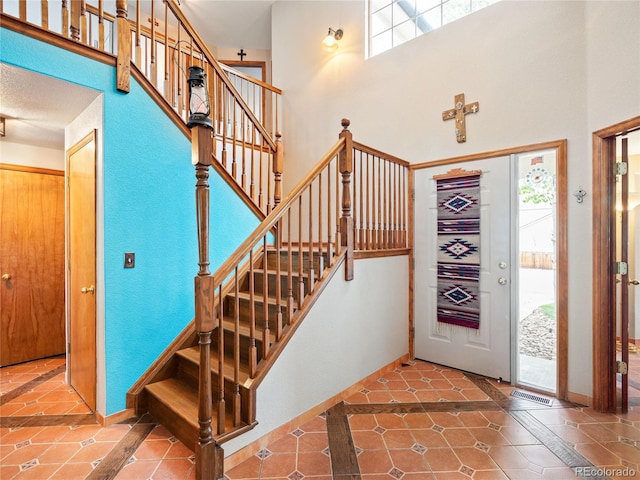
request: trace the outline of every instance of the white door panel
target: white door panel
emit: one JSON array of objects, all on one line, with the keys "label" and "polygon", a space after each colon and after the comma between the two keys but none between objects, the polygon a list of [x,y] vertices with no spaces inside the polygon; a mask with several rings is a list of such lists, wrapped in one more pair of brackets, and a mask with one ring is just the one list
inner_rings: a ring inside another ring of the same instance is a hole
[{"label": "white door panel", "polygon": [[[482,170],[480,182],[481,191],[480,228],[480,328],[476,330],[437,322],[436,314],[437,294],[437,197],[435,175],[445,173],[452,169],[451,165],[415,170],[415,241],[414,245],[415,265],[415,354],[418,358],[495,378],[501,377],[506,381],[510,381],[510,277],[509,273],[510,249],[510,185],[509,156],[496,158],[456,164],[454,168],[463,168],[467,170]],[[502,277],[504,284],[499,283]]]}]

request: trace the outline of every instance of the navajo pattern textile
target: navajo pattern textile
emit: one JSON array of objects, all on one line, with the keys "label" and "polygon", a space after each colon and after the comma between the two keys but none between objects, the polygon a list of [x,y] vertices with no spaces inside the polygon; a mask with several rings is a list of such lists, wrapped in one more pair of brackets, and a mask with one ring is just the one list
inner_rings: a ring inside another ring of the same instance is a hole
[{"label": "navajo pattern textile", "polygon": [[479,330],[480,314],[479,291],[480,257],[479,245],[480,235],[480,175],[437,179],[437,198],[438,204],[437,235],[438,243],[437,266],[437,322],[445,323]]}]

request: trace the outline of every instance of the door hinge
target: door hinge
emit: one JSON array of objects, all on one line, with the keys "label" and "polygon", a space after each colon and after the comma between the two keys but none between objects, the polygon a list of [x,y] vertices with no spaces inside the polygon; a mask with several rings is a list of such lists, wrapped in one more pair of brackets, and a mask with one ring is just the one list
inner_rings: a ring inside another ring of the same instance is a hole
[{"label": "door hinge", "polygon": [[67,354],[70,354],[71,352],[71,344],[69,341],[67,344]]},{"label": "door hinge", "polygon": [[617,361],[616,364],[616,373],[623,374],[621,375],[626,375],[628,372],[628,366],[626,362],[622,361]]},{"label": "door hinge", "polygon": [[614,164],[614,175],[626,175],[628,172],[628,164],[625,162],[617,162],[615,163]]},{"label": "door hinge", "polygon": [[628,271],[628,266],[626,262],[614,262],[614,274],[617,275],[627,275]]}]

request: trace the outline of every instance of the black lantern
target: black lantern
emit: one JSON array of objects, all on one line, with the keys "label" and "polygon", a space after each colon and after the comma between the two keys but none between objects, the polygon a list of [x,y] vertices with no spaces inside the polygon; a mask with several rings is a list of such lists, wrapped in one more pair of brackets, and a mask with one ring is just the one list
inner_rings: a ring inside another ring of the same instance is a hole
[{"label": "black lantern", "polygon": [[213,128],[212,120],[209,118],[210,112],[210,108],[206,77],[202,68],[198,66],[191,66],[189,69],[189,77],[188,81],[189,87],[189,119],[187,126],[191,128],[198,125]]}]

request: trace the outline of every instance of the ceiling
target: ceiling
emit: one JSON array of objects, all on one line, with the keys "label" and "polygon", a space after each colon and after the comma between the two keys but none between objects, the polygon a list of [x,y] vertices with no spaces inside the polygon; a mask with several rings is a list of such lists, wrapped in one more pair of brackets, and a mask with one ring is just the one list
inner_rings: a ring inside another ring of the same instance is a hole
[{"label": "ceiling", "polygon": [[[5,130],[7,135],[1,141],[64,150],[64,128],[99,95],[97,91],[5,64],[0,64],[0,115],[6,118]],[[208,44],[224,48],[271,49],[271,7],[275,0],[179,0],[181,8],[195,29]],[[135,11],[135,7],[130,7],[130,11]]]},{"label": "ceiling", "polygon": [[6,135],[2,141],[63,150],[64,148],[64,129],[73,120],[99,95],[98,91],[2,63],[0,63],[0,114],[6,118],[5,127]]},{"label": "ceiling", "polygon": [[271,8],[276,0],[179,0],[182,11],[198,33],[207,44],[221,48],[271,49]]}]

